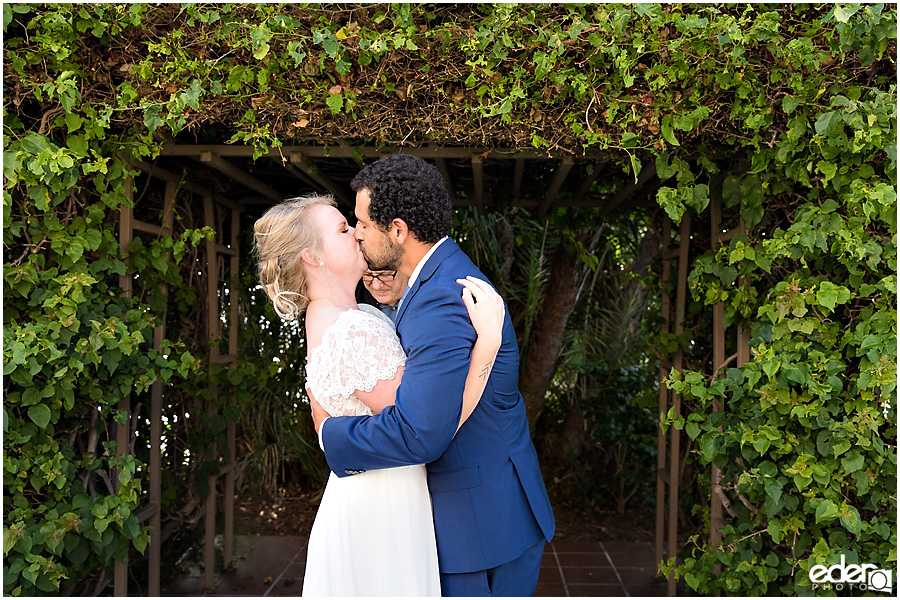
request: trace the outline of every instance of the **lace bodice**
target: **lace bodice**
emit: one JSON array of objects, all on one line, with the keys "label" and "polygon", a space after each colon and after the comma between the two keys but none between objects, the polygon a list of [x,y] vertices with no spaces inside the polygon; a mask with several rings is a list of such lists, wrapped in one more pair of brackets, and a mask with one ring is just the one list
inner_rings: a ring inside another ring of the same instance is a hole
[{"label": "lace bodice", "polygon": [[392,379],[398,368],[405,365],[406,357],[395,331],[393,322],[376,308],[370,305],[360,304],[360,310],[346,310],[323,332],[321,343],[309,351],[306,369],[306,385],[323,408],[332,416],[351,416],[370,415],[375,414],[355,396],[355,390],[371,391],[379,380]]}]

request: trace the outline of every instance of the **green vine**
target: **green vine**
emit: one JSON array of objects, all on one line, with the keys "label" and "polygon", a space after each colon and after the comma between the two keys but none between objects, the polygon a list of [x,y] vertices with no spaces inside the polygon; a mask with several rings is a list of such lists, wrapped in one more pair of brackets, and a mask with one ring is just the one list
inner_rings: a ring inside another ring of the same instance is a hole
[{"label": "green vine", "polygon": [[[711,197],[721,197],[728,213],[746,224],[747,233],[696,257],[690,275],[694,314],[724,301],[726,323],[752,327],[753,360],[740,368],[693,363],[667,380],[685,399],[688,411],[672,423],[696,441],[695,459],[722,467],[724,492],[747,500],[734,503],[720,548],[695,539],[675,572],[699,593],[805,594],[809,566],[833,562],[842,554],[889,568],[896,565],[896,9],[886,5],[474,4],[200,4],[4,4],[4,487],[4,592],[13,595],[95,591],[83,582],[110,563],[146,546],[147,529],[136,521],[143,465],[112,444],[117,401],[129,392],[139,396],[154,382],[178,383],[185,413],[208,395],[211,381],[198,360],[206,351],[188,331],[153,351],[152,330],[166,310],[189,323],[198,308],[190,271],[197,244],[211,234],[185,216],[172,235],[138,239],[122,253],[115,232],[131,159],[153,157],[166,137],[252,145],[259,155],[285,143],[415,145],[430,143],[540,148],[611,164],[629,179],[654,166],[661,183],[655,200],[677,222],[688,212],[704,219]],[[201,429],[179,439],[196,457],[238,411],[230,402]],[[245,366],[224,374],[244,399],[251,387]],[[200,484],[218,463],[210,456],[185,471]],[[140,273],[133,301],[122,297],[118,276]],[[168,283],[174,300],[167,306],[157,289]],[[713,398],[725,402],[724,412],[711,412]],[[660,345],[686,343],[672,336]]]}]

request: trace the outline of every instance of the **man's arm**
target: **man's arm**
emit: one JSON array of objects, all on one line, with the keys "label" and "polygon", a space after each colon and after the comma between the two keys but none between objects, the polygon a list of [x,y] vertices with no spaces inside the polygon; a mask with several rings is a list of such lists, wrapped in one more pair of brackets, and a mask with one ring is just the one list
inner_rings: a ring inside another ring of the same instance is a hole
[{"label": "man's arm", "polygon": [[396,404],[371,417],[330,417],[320,430],[329,466],[339,476],[360,471],[431,462],[442,454],[453,438],[461,416],[463,392],[476,336],[461,298],[458,283],[451,286],[433,282],[418,291],[401,323],[401,335],[408,355],[405,372],[397,394]]}]

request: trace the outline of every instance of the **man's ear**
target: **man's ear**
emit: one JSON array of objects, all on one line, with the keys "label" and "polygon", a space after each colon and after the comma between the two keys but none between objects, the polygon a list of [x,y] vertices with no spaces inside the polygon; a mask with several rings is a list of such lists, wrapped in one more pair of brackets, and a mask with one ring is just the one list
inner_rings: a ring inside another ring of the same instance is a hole
[{"label": "man's ear", "polygon": [[301,250],[300,255],[303,262],[313,267],[317,267],[319,264],[319,260],[315,257],[314,257],[310,248],[306,247]]},{"label": "man's ear", "polygon": [[388,234],[395,243],[402,244],[412,236],[405,221],[396,217],[391,223],[388,230]]}]

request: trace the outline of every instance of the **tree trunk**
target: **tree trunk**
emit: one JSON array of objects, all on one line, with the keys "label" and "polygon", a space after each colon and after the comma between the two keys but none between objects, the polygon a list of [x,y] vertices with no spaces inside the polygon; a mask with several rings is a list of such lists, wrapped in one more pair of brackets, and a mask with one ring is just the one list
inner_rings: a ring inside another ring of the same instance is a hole
[{"label": "tree trunk", "polygon": [[[531,341],[528,355],[520,371],[519,387],[524,399],[530,428],[533,433],[539,415],[543,406],[546,394],[556,370],[557,361],[568,319],[574,307],[577,294],[580,272],[577,267],[578,259],[575,249],[564,236],[556,249],[550,273],[550,283],[544,296],[540,314]],[[580,233],[579,238],[583,243],[590,237],[590,230],[584,229]]]}]

